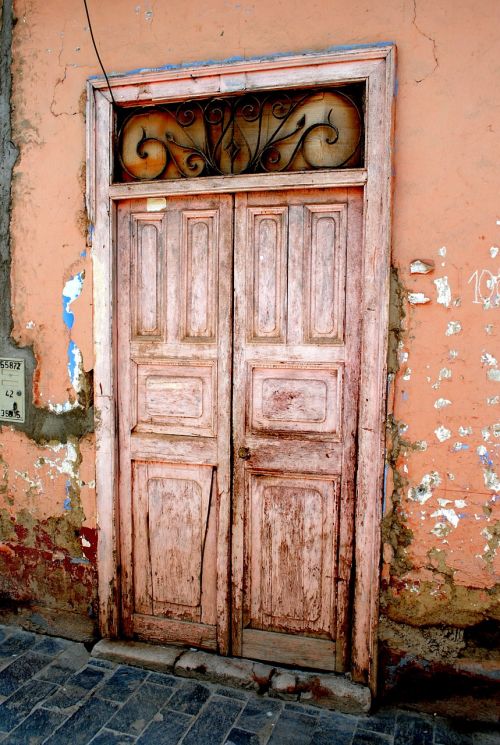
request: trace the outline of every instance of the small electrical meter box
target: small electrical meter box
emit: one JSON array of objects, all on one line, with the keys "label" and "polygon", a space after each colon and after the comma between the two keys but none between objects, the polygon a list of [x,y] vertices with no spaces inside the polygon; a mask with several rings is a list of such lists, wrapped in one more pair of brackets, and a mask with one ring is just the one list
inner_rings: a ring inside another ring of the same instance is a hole
[{"label": "small electrical meter box", "polygon": [[25,422],[25,365],[24,360],[9,358],[0,358],[0,421],[23,423]]}]

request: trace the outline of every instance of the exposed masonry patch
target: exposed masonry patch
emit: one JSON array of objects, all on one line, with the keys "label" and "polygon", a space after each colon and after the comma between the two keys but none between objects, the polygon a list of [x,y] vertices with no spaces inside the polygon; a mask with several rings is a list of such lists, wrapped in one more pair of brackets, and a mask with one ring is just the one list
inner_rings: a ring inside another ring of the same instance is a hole
[{"label": "exposed masonry patch", "polygon": [[36,362],[32,347],[18,347],[12,336],[13,323],[11,303],[11,252],[10,229],[12,174],[19,152],[12,140],[12,127],[10,114],[12,83],[11,67],[12,59],[12,39],[13,15],[12,0],[4,0],[2,11],[2,23],[0,31],[0,161],[1,165],[0,172],[0,355],[24,360],[26,373],[26,421],[22,424],[9,423],[13,428],[23,431],[37,442],[46,442],[52,440],[66,442],[70,436],[80,437],[94,430],[93,408],[88,394],[83,408],[72,410],[53,410],[36,407],[33,402],[33,378],[36,367]]}]

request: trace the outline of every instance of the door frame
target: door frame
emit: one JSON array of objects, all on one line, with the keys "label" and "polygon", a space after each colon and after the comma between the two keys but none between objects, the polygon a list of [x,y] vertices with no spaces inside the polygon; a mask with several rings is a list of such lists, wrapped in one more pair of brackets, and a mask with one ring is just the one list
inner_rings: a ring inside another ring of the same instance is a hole
[{"label": "door frame", "polygon": [[354,532],[354,580],[352,609],[351,672],[354,680],[368,684],[374,693],[376,685],[380,550],[380,532],[385,446],[386,385],[389,291],[392,143],[396,47],[390,42],[369,46],[343,47],[326,52],[222,63],[160,69],[112,76],[109,80],[117,105],[128,106],[260,90],[281,89],[366,81],[365,146],[365,168],[326,171],[208,177],[178,180],[112,184],[114,129],[113,107],[105,78],[98,77],[87,81],[86,141],[87,207],[93,263],[94,364],[94,398],[96,414],[96,490],[98,525],[98,585],[100,633],[105,637],[118,637],[120,628],[120,573],[117,477],[119,467],[115,363],[116,330],[115,325],[116,272],[114,267],[115,205],[119,199],[152,198],[151,209],[158,208],[158,196],[282,189],[360,186],[364,188],[363,232],[364,246],[360,402],[359,406],[356,505]]}]

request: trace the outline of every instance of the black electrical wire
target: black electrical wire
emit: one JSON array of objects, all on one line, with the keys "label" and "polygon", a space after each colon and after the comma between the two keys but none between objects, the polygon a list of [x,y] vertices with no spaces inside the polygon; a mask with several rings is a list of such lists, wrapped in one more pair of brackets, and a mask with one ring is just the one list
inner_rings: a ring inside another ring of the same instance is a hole
[{"label": "black electrical wire", "polygon": [[112,101],[113,107],[118,108],[115,100],[113,94],[108,77],[104,67],[100,56],[98,50],[94,36],[91,22],[86,0],[83,0],[85,10],[92,42],[99,63],[106,81]]}]

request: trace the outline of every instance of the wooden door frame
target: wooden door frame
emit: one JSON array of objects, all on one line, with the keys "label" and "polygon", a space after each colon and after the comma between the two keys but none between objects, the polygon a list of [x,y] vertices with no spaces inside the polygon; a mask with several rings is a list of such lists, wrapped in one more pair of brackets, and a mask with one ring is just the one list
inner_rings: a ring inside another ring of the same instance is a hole
[{"label": "wooden door frame", "polygon": [[117,438],[115,355],[115,272],[114,268],[115,204],[119,199],[152,198],[162,196],[311,187],[364,186],[364,249],[360,404],[358,426],[358,457],[355,526],[355,564],[351,660],[352,677],[376,690],[377,633],[386,396],[386,367],[388,328],[393,107],[395,71],[395,45],[387,43],[310,54],[147,71],[114,76],[109,79],[117,105],[130,106],[256,90],[280,89],[366,81],[365,168],[326,171],[210,177],[164,181],[112,184],[114,125],[113,109],[106,81],[102,77],[87,81],[87,206],[92,241],[95,363],[94,382],[96,421],[96,483],[99,538],[97,554],[100,633],[106,637],[118,637],[120,627],[120,560],[119,556],[117,474],[119,469]]}]

